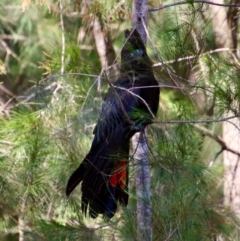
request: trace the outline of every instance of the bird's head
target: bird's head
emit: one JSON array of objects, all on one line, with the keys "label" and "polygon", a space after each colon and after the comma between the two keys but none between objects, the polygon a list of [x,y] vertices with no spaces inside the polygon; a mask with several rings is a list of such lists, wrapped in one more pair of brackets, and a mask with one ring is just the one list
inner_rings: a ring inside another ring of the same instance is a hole
[{"label": "bird's head", "polygon": [[126,43],[123,48],[121,52],[121,73],[123,74],[130,75],[134,75],[136,76],[142,74],[147,74],[152,73],[151,61],[150,60],[147,54],[145,45],[144,44],[142,40],[140,35],[136,29],[132,30],[131,30],[126,29],[124,33],[125,33]]}]

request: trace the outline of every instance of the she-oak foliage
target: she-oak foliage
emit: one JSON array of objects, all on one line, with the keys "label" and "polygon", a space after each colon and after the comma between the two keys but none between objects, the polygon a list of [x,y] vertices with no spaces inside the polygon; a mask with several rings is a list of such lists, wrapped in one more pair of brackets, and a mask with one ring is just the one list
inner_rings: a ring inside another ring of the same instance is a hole
[{"label": "she-oak foliage", "polygon": [[[105,93],[106,80],[102,79],[103,86],[100,94],[96,87],[96,77],[75,75],[68,75],[61,78],[53,75],[58,73],[61,65],[60,34],[58,46],[54,43],[47,46],[45,55],[48,61],[40,59],[41,65],[51,75],[23,95],[29,96],[35,92],[35,98],[24,104],[18,104],[11,113],[0,117],[0,240],[18,240],[18,225],[21,220],[24,224],[24,240],[109,240],[119,236],[121,240],[133,240],[137,238],[136,219],[136,198],[134,182],[134,162],[130,157],[130,186],[129,190],[130,202],[128,208],[121,208],[113,219],[107,222],[101,219],[90,221],[80,214],[80,189],[68,201],[65,197],[65,187],[70,173],[76,168],[87,152],[92,139],[92,133],[101,102],[101,95]],[[218,159],[212,166],[208,165],[218,151],[218,146],[213,147],[213,141],[205,137],[190,124],[167,125],[156,123],[149,128],[148,133],[150,151],[149,155],[152,173],[152,180],[153,240],[207,240],[211,241],[220,236],[231,241],[231,222],[232,218],[227,209],[222,207],[221,180],[222,171]],[[231,108],[237,112],[233,103],[239,96],[237,69],[216,55],[201,57],[200,53],[208,51],[213,44],[211,36],[211,27],[202,22],[197,12],[190,7],[191,24],[182,17],[181,12],[171,9],[160,15],[152,15],[148,18],[150,23],[149,32],[154,41],[156,49],[164,61],[195,54],[197,58],[191,61],[168,64],[164,67],[155,68],[155,77],[170,84],[174,81],[180,81],[181,86],[187,87],[185,91],[162,89],[160,110],[157,120],[179,119],[202,119],[206,118],[198,104],[197,99],[191,97],[198,93],[200,97],[207,95],[209,103],[215,98],[214,117],[221,117],[223,112]],[[82,49],[77,53],[78,45],[72,40],[77,38],[77,31],[71,18],[65,16],[66,46],[66,73],[79,73],[99,75],[101,69],[90,36],[86,36],[85,43],[91,50]],[[112,20],[122,29],[108,29],[116,39],[115,48],[118,54],[122,45],[122,31],[126,25],[128,9],[123,7],[124,14],[124,23],[117,19]],[[196,51],[195,42],[188,36],[193,28],[197,32],[200,49]],[[148,42],[148,51],[155,62],[160,61],[152,46]],[[51,28],[55,31],[56,27],[53,23],[57,21],[51,14],[43,20],[52,22]],[[189,82],[188,76],[194,73],[198,76],[199,83]],[[217,127],[215,123],[205,125],[210,131]],[[227,84],[231,79],[237,88],[230,89]],[[166,66],[174,73],[174,79],[169,77]],[[95,6],[89,14],[94,15],[99,8]],[[105,24],[112,26],[108,18],[103,18]],[[54,87],[45,92],[46,87],[55,83]],[[39,49],[33,56],[39,55]],[[29,36],[36,35],[30,31]],[[30,19],[29,28],[33,20]],[[12,65],[15,69],[20,67]],[[29,47],[25,46],[25,52]],[[18,24],[15,28],[20,29]]]}]

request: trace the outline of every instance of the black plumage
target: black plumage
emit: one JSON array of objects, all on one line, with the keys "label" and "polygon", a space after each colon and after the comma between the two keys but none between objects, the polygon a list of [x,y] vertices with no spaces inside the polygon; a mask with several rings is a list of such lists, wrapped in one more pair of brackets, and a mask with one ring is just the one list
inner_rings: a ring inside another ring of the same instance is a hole
[{"label": "black plumage", "polygon": [[128,183],[128,160],[131,137],[137,132],[143,130],[146,125],[150,124],[158,109],[160,89],[156,80],[154,77],[151,62],[147,54],[146,49],[137,30],[131,31],[126,29],[125,36],[127,41],[121,52],[121,69],[120,77],[109,89],[104,99],[101,112],[96,126],[94,132],[94,138],[89,152],[75,172],[71,176],[68,182],[66,193],[68,196],[81,181],[82,185],[81,187],[82,193],[82,210],[85,215],[89,206],[89,215],[94,218],[101,214],[111,218],[116,211],[118,202],[123,205],[127,205],[128,201],[128,195],[127,191]]}]

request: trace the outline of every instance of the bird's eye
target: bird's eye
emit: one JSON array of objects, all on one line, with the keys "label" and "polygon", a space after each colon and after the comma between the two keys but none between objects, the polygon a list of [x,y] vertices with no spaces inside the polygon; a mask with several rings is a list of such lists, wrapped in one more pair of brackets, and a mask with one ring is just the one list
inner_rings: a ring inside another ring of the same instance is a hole
[{"label": "bird's eye", "polygon": [[143,56],[144,52],[142,49],[137,49],[133,52],[135,52],[135,54],[141,57]]},{"label": "bird's eye", "polygon": [[137,59],[143,57],[144,53],[144,51],[140,49],[137,49],[131,52],[131,58],[133,59]]}]

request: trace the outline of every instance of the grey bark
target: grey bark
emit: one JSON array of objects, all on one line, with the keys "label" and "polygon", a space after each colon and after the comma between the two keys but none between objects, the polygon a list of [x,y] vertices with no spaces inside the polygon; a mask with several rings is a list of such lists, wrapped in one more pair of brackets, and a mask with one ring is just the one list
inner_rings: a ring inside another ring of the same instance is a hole
[{"label": "grey bark", "polygon": [[132,9],[132,23],[133,27],[136,27],[144,43],[146,44],[147,36],[147,35],[143,26],[142,19],[144,20],[146,27],[148,24],[148,1],[146,0],[133,0]]},{"label": "grey bark", "polygon": [[150,178],[150,168],[148,156],[148,146],[146,134],[146,129],[143,133],[139,133],[135,134],[132,140],[133,146],[134,156],[136,167],[136,175],[137,209],[137,214],[138,236],[138,240],[145,241],[152,241],[152,235],[151,218],[152,214],[151,205],[151,201]]},{"label": "grey bark", "polygon": [[[146,135],[147,133],[146,130],[144,132],[135,134],[132,140],[134,156],[136,167],[136,179],[137,201],[137,214],[138,236],[138,241],[152,241],[152,232],[151,221],[152,217],[151,204],[150,176],[150,169],[148,155],[148,145]],[[146,44],[147,35],[142,21],[143,21],[147,27],[148,19],[148,0],[133,0],[132,9],[132,20],[133,28],[136,27],[144,43]]]}]

